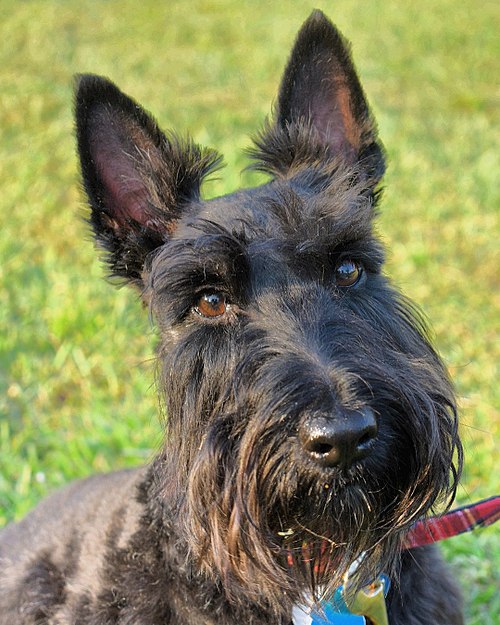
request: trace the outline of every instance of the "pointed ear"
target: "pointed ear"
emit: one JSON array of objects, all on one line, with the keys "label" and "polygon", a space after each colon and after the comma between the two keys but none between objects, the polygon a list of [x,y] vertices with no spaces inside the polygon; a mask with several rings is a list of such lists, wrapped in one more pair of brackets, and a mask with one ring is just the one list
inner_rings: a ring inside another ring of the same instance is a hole
[{"label": "pointed ear", "polygon": [[267,129],[257,140],[257,150],[253,153],[263,164],[263,168],[275,174],[286,174],[289,169],[299,165],[331,159],[338,159],[351,166],[356,166],[362,176],[376,184],[383,174],[385,169],[382,147],[377,140],[377,131],[349,53],[349,46],[339,32],[320,10],[312,13],[299,32],[281,83],[274,125]]},{"label": "pointed ear", "polygon": [[214,151],[201,149],[191,142],[182,143],[173,136],[165,136],[150,115],[109,81],[99,76],[85,75],[78,78],[75,109],[78,147],[83,183],[91,208],[90,219],[97,241],[107,252],[107,259],[112,275],[119,276],[140,286],[148,255],[167,240],[187,203],[199,199],[201,180],[221,162]]}]

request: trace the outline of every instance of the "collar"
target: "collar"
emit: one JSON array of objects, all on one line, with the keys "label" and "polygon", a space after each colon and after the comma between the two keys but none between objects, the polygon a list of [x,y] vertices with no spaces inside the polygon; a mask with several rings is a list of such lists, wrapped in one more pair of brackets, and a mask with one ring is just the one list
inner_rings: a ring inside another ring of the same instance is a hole
[{"label": "collar", "polygon": [[410,530],[403,545],[404,550],[426,545],[483,527],[491,525],[500,519],[500,496],[495,496],[488,499],[455,509],[442,515],[434,516],[424,520],[417,521]]}]

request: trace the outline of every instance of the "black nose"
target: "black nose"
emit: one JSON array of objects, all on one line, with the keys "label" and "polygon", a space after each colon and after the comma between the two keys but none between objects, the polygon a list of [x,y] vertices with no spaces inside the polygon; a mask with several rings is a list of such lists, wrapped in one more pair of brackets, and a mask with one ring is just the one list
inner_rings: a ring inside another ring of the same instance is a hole
[{"label": "black nose", "polygon": [[299,427],[299,438],[303,448],[314,461],[321,466],[327,468],[338,466],[348,468],[356,461],[364,458],[371,452],[378,430],[374,412],[369,407],[358,411],[356,410],[339,409],[332,415],[318,414],[306,417]]}]

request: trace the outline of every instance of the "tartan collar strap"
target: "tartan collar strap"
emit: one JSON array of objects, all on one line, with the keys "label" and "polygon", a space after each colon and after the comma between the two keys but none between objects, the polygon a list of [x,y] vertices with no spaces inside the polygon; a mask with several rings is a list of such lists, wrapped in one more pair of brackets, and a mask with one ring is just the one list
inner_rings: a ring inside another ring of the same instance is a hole
[{"label": "tartan collar strap", "polygon": [[416,522],[410,530],[403,545],[404,550],[422,546],[436,542],[482,527],[491,525],[500,519],[500,495],[452,510],[444,514]]}]

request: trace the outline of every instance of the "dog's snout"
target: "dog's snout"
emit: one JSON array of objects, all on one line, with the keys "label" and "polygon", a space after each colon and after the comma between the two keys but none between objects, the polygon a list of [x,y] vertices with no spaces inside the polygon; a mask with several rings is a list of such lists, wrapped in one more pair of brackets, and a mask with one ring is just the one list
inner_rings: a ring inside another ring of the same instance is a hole
[{"label": "dog's snout", "polygon": [[342,409],[331,415],[317,414],[305,418],[299,428],[299,438],[303,448],[310,458],[322,467],[329,468],[340,466],[348,469],[355,461],[365,458],[371,452],[378,430],[375,415],[369,407],[361,410],[352,410]]}]

